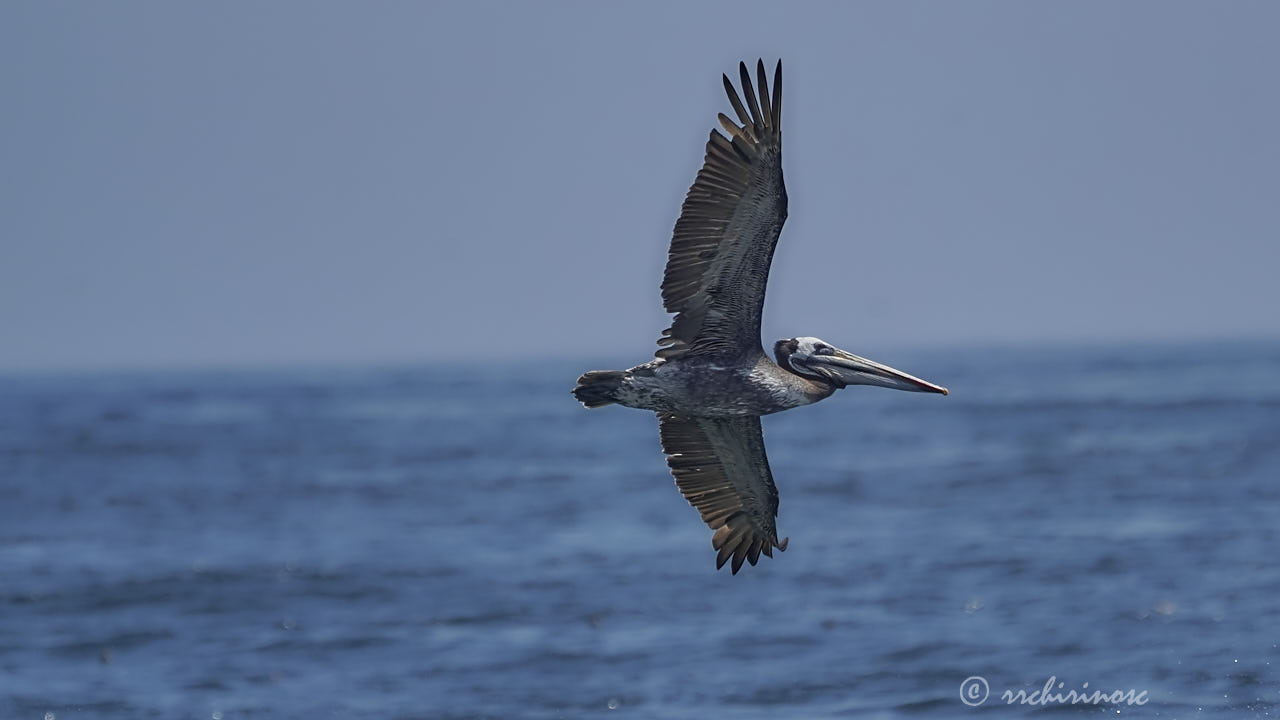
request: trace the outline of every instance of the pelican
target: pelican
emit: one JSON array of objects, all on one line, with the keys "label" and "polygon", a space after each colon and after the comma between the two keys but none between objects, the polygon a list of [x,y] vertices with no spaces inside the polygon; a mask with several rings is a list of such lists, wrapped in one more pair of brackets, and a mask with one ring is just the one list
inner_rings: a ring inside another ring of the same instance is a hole
[{"label": "pelican", "polygon": [[815,337],[803,336],[780,340],[774,346],[775,363],[763,351],[760,335],[761,315],[772,257],[788,210],[781,160],[781,60],[775,67],[771,94],[762,59],[756,65],[757,96],[746,63],[739,63],[742,98],[727,75],[721,76],[737,121],[720,112],[718,120],[726,135],[712,129],[702,165],[687,195],[675,226],[661,289],[665,310],[675,315],[670,327],[661,333],[654,360],[625,370],[588,371],[579,378],[572,394],[588,409],[614,404],[657,412],[662,448],[678,489],[711,529],[718,570],[730,560],[735,575],[745,561],[754,566],[760,556],[787,549],[788,539],[778,540],[776,525],[778,499],[762,437],[760,416],[819,402],[849,385],[869,385],[908,391],[947,394],[948,389],[837,348]]}]

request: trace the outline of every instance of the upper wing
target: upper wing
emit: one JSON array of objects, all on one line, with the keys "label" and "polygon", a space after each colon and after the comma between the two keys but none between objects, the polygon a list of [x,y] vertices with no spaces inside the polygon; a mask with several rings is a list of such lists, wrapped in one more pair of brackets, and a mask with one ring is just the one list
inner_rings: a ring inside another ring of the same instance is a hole
[{"label": "upper wing", "polygon": [[772,558],[772,548],[786,549],[788,539],[778,542],[775,521],[778,505],[778,495],[770,472],[758,416],[723,418],[689,418],[666,413],[658,413],[662,446],[679,490],[713,530],[712,547],[718,551],[717,570],[732,556],[732,571],[735,575],[745,559],[754,566],[761,552]]},{"label": "upper wing", "polygon": [[741,125],[719,113],[719,121],[731,140],[713,130],[707,143],[704,163],[686,197],[674,231],[662,287],[665,310],[677,314],[671,327],[663,332],[657,357],[672,358],[687,354],[728,354],[760,348],[760,319],[772,256],[788,210],[781,163],[781,60],[776,67],[771,98],[762,61],[757,62],[759,102],[744,62],[739,65],[746,107],[726,75],[723,83]]}]

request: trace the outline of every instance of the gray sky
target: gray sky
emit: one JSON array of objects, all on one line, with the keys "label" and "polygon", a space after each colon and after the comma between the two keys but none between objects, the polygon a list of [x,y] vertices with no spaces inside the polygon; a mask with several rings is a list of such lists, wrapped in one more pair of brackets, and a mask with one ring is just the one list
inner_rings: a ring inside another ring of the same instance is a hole
[{"label": "gray sky", "polygon": [[764,338],[811,334],[868,355],[881,346],[1280,336],[1280,93],[1279,3],[1140,2],[784,3],[725,3],[2,3],[0,11],[0,369],[380,361],[586,354],[646,358],[665,323],[657,288],[672,227],[717,112],[728,110],[719,79],[741,59],[785,60],[785,166],[792,210],[775,260]]}]

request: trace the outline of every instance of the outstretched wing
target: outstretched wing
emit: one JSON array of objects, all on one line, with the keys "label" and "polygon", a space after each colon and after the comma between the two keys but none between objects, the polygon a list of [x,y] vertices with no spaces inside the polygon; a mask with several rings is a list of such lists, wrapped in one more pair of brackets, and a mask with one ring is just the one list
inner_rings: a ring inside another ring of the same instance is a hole
[{"label": "outstretched wing", "polygon": [[769,270],[777,241],[788,212],[781,163],[781,60],[776,66],[771,97],[762,60],[757,62],[758,99],[745,63],[740,63],[741,84],[746,100],[745,106],[728,77],[724,76],[725,88],[739,123],[720,113],[719,122],[729,137],[711,131],[703,165],[687,195],[675,227],[662,287],[665,311],[678,314],[659,340],[658,358],[672,358],[684,355],[732,355],[760,348],[760,321]]},{"label": "outstretched wing", "polygon": [[723,418],[691,418],[658,412],[662,446],[679,490],[714,532],[712,540],[713,548],[718,550],[717,570],[732,556],[732,572],[736,574],[745,560],[755,565],[761,553],[772,558],[772,548],[786,549],[788,539],[778,542],[775,521],[778,505],[778,496],[767,460],[759,416]]}]

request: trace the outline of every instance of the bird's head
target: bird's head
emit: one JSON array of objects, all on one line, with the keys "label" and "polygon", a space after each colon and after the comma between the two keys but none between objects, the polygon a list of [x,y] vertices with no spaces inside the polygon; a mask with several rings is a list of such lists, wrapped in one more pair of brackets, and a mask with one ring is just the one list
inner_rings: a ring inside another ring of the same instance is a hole
[{"label": "bird's head", "polygon": [[778,365],[796,374],[841,388],[851,385],[870,385],[908,391],[948,394],[948,390],[885,365],[860,357],[839,349],[815,337],[797,337],[778,341],[775,345],[774,351]]}]

